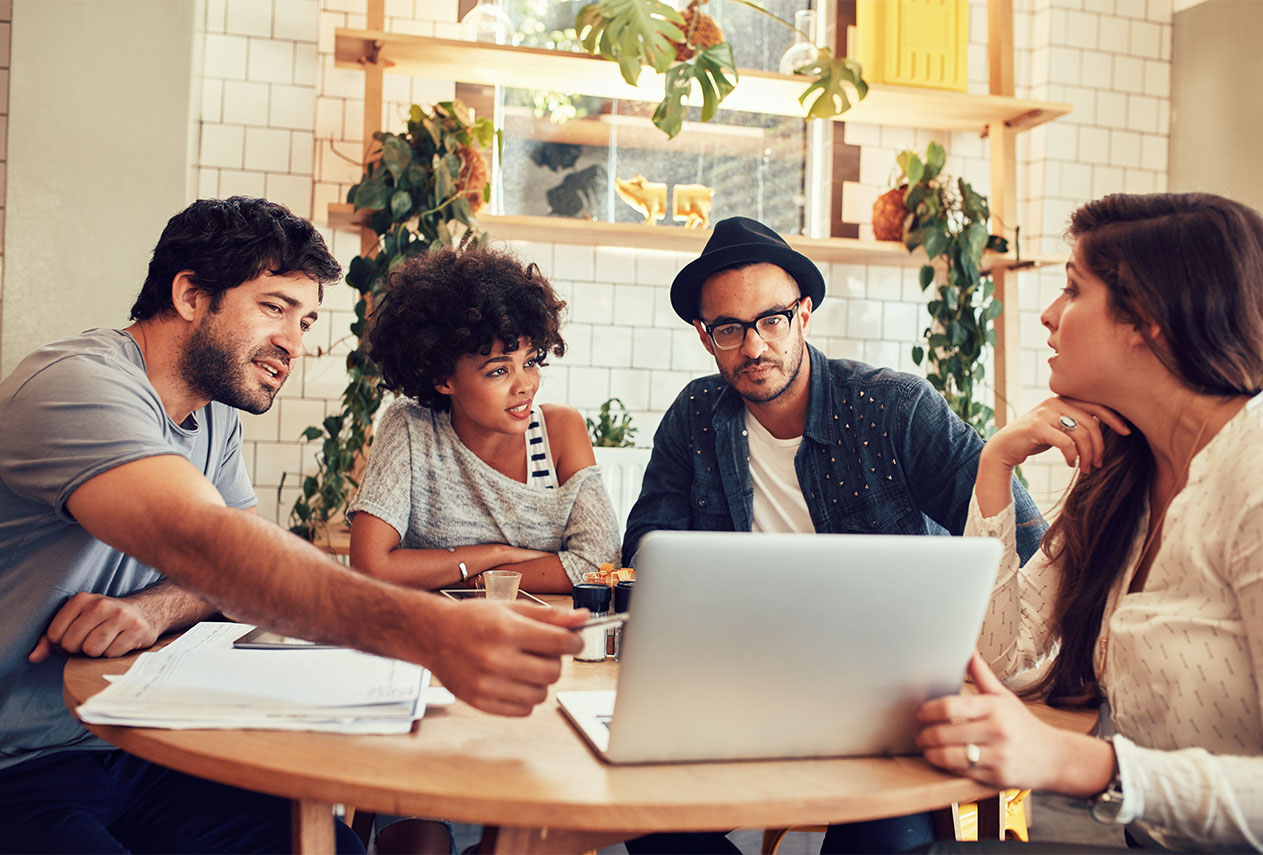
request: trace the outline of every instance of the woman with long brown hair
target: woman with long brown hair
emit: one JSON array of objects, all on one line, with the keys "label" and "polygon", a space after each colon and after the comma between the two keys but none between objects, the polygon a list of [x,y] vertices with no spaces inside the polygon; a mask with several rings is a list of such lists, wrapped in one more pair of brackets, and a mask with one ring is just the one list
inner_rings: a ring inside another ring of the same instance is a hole
[{"label": "woman with long brown hair", "polygon": [[[995,786],[1043,789],[1092,800],[1096,819],[1126,825],[1131,843],[1153,848],[1263,850],[1263,394],[1263,216],[1244,205],[1210,194],[1119,195],[1088,203],[1073,214],[1070,232],[1075,244],[1064,291],[1042,315],[1052,349],[1049,399],[990,438],[981,456],[967,533],[996,536],[1009,544],[970,672],[980,694],[943,697],[922,706],[920,744],[929,762]],[[1008,479],[1018,463],[1051,447],[1079,470],[1059,515],[1026,568],[1018,568]],[[1096,738],[1057,730],[1037,721],[1001,679],[1024,695],[1063,705],[1109,701],[1111,738]]]}]

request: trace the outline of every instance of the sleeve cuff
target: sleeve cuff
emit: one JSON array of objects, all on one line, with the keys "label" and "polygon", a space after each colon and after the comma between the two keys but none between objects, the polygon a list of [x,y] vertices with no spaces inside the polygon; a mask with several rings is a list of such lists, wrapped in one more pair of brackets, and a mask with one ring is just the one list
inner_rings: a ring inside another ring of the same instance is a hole
[{"label": "sleeve cuff", "polygon": [[1129,824],[1143,815],[1144,811],[1143,771],[1138,757],[1140,751],[1135,744],[1124,736],[1115,734],[1112,741],[1119,771],[1123,800],[1121,808],[1115,820],[1115,824],[1124,825]]},{"label": "sleeve cuff", "polygon": [[984,517],[978,507],[976,494],[971,493],[968,515],[964,531],[965,536],[984,536],[998,538],[1005,542],[1016,542],[1016,526],[1014,505],[1011,500],[1002,510],[989,517]]},{"label": "sleeve cuff", "polygon": [[345,517],[348,522],[352,522],[356,513],[362,511],[378,518],[392,527],[399,534],[401,545],[408,528],[407,521],[400,521],[391,509],[371,501],[358,498],[346,508]]}]

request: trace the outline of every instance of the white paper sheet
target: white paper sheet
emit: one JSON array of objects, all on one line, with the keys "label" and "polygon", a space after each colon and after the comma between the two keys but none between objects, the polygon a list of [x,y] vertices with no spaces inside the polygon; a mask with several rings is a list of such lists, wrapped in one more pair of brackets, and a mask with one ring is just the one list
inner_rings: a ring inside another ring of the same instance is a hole
[{"label": "white paper sheet", "polygon": [[423,716],[430,673],[421,666],[346,649],[234,650],[231,642],[254,627],[244,624],[203,622],[163,649],[142,654],[124,675],[112,677],[110,685],[78,708],[79,717],[87,723],[176,728],[252,728],[369,733],[407,732],[413,721]]}]

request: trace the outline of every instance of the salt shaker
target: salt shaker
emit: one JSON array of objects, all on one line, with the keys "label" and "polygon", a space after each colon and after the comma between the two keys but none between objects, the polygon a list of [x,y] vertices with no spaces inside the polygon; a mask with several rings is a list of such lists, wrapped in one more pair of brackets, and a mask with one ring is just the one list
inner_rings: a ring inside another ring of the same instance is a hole
[{"label": "salt shaker", "polygon": [[[587,608],[593,617],[599,617],[608,614],[611,600],[611,590],[609,585],[581,583],[574,586],[572,590],[573,604],[575,608]],[[583,650],[573,657],[580,661],[603,661],[607,656],[607,628],[603,626],[579,630],[583,641]]]},{"label": "salt shaker", "polygon": [[[617,583],[614,590],[613,599],[613,610],[617,613],[624,613],[628,611],[634,582],[633,580],[624,580]],[[613,630],[614,642],[614,659],[621,662],[621,657],[625,624],[620,624]]]}]

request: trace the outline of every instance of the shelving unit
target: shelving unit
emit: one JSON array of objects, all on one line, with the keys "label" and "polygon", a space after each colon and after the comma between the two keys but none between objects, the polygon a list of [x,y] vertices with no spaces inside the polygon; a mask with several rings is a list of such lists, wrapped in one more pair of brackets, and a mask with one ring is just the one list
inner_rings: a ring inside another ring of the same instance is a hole
[{"label": "shelving unit", "polygon": [[[643,87],[629,86],[622,78],[616,63],[584,55],[385,32],[383,0],[368,0],[367,30],[338,28],[335,37],[335,65],[365,71],[364,140],[372,140],[381,114],[382,74],[389,73],[477,84],[548,89],[612,98],[652,102],[661,99],[661,82],[651,71],[642,72]],[[988,0],[989,95],[983,95],[893,86],[871,86],[867,97],[835,120],[850,123],[976,132],[989,138],[991,167],[990,206],[994,222],[1016,223],[1016,134],[1069,113],[1071,105],[1014,98],[1012,0]],[[527,216],[480,217],[493,237],[563,243],[699,251],[710,233],[676,228]],[[1060,263],[1063,259],[1041,258],[1018,261],[1007,256],[991,256],[989,267],[1006,310],[996,321],[997,343],[994,369],[997,423],[1006,423],[1008,402],[1018,400],[1017,287],[1010,271]],[[808,83],[804,78],[745,69],[723,108],[798,117],[806,113],[797,100]],[[792,236],[789,243],[817,261],[896,266],[918,266],[924,262],[897,243],[836,238],[818,239]],[[329,222],[332,227],[359,229],[366,252],[377,239],[345,205],[330,205]]]},{"label": "shelving unit", "polygon": [[[662,96],[660,79],[650,71],[642,72],[643,86],[630,86],[623,80],[617,64],[597,57],[526,47],[512,47],[369,30],[337,29],[334,60],[339,68],[361,68],[379,63],[387,73],[488,85],[550,89],[608,98],[657,102]],[[1071,105],[905,87],[873,85],[867,97],[834,120],[855,123],[983,132],[991,124],[1002,123],[1016,130],[1025,130],[1069,112]],[[809,78],[742,69],[737,87],[723,102],[723,109],[737,110],[803,118],[807,110],[796,100],[809,83]]]},{"label": "shelving unit", "polygon": [[[504,216],[479,215],[478,220],[493,238],[564,244],[624,247],[701,253],[711,231],[628,223],[618,223],[557,217],[516,215]],[[819,262],[908,267],[919,267],[926,262],[923,249],[911,254],[899,241],[869,241],[845,238],[818,239],[791,234],[785,238],[795,249]],[[984,269],[1002,267],[1008,270],[1031,269],[1064,263],[1065,258],[1046,256],[1018,259],[1006,254],[987,253],[984,257]],[[365,212],[354,212],[350,204],[330,204],[328,210],[328,225],[333,228],[358,231],[363,225]]]}]

